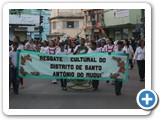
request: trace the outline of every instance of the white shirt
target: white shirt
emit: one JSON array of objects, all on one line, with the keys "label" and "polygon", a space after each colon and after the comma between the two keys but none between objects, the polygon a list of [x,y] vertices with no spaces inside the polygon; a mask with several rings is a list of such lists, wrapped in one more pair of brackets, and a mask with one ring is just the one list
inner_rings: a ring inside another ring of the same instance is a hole
[{"label": "white shirt", "polygon": [[145,46],[143,49],[140,47],[139,46],[136,50],[135,55],[134,53],[134,58],[132,59],[137,60],[145,60]]},{"label": "white shirt", "polygon": [[19,45],[17,49],[18,50],[24,50],[24,45],[20,44]]},{"label": "white shirt", "polygon": [[[9,57],[11,57],[11,61],[16,68],[17,66],[17,51],[13,51],[13,50],[9,52]],[[12,65],[12,67],[13,67],[13,66]]]},{"label": "white shirt", "polygon": [[63,52],[60,50],[59,49],[56,53],[56,55],[67,55],[68,54],[67,50],[64,50]]},{"label": "white shirt", "polygon": [[34,44],[30,44],[29,41],[25,44],[25,49],[28,50],[35,50]]},{"label": "white shirt", "polygon": [[40,52],[44,53],[48,53],[47,49],[48,51],[48,46],[44,47],[41,47],[41,48]]},{"label": "white shirt", "polygon": [[50,54],[55,54],[56,52],[56,48],[54,47],[48,47],[46,50],[47,53]]},{"label": "white shirt", "polygon": [[106,46],[102,47],[96,48],[101,52],[106,52]]},{"label": "white shirt", "polygon": [[117,48],[115,51],[115,53],[125,53],[125,51],[123,49],[120,51],[119,52]]},{"label": "white shirt", "polygon": [[100,52],[99,49],[94,50],[93,51],[90,47],[87,53],[95,53]]},{"label": "white shirt", "polygon": [[111,45],[105,45],[105,48],[106,52],[115,52],[117,49],[118,48],[114,45],[109,46]]},{"label": "white shirt", "polygon": [[129,54],[129,58],[131,59],[134,52],[132,47],[133,46],[129,45],[129,48],[126,46],[123,47],[123,51],[124,50],[126,54]]}]

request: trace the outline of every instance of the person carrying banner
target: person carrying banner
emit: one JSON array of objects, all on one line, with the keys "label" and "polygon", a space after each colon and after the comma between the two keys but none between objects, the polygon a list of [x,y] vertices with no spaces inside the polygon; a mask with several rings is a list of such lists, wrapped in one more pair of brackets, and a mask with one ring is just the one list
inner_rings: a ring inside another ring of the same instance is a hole
[{"label": "person carrying banner", "polygon": [[[56,51],[55,44],[53,40],[52,39],[49,43],[49,47],[47,47],[46,52],[49,54],[56,54]],[[57,80],[53,79],[52,80],[52,84],[57,84]]]},{"label": "person carrying banner", "polygon": [[[93,42],[90,43],[90,47],[87,53],[90,54],[91,53],[95,53],[100,52],[96,47],[96,42],[91,41]],[[99,81],[100,80],[92,80],[92,86],[94,91],[96,91],[98,89]]]},{"label": "person carrying banner", "polygon": [[40,52],[45,53],[47,53],[48,47],[48,42],[46,40],[43,42],[43,46],[41,48]]},{"label": "person carrying banner", "polygon": [[[89,80],[72,80],[70,81],[71,87],[76,89],[78,87],[80,89],[85,89],[91,86],[91,81]],[[88,49],[86,45],[85,47],[85,40],[83,37],[80,42],[80,45],[77,45],[75,49],[74,50],[73,54],[84,54],[88,52]]]},{"label": "person carrying banner", "polygon": [[18,94],[19,90],[18,91],[19,87],[19,82],[17,74],[17,59],[18,51],[17,53],[18,44],[19,43],[15,42],[13,44],[13,49],[14,50],[10,51],[9,56],[9,62],[11,66],[11,77],[10,78],[13,85],[14,93],[16,96]]},{"label": "person carrying banner", "polygon": [[[60,51],[59,49],[56,53],[56,55],[67,55],[68,53],[66,49],[65,51],[65,45],[62,41],[59,46],[60,46]],[[62,89],[66,91],[67,89],[67,80],[65,79],[60,79],[61,83],[61,85]]]},{"label": "person carrying banner", "polygon": [[105,39],[101,39],[100,42],[100,47],[98,48],[100,52],[106,52],[106,43]]},{"label": "person carrying banner", "polygon": [[[120,80],[115,80],[115,94],[118,95],[116,96],[121,95],[122,83],[122,81]],[[118,47],[116,51],[114,52],[117,53],[125,53],[125,51],[123,49],[123,42],[122,41],[118,41],[117,46]]]},{"label": "person carrying banner", "polygon": [[[106,47],[103,49],[107,50],[105,51],[109,53],[111,52],[115,52],[117,48],[114,44],[113,39],[112,37],[109,37],[108,42],[108,44],[104,46]],[[114,83],[116,82],[112,81],[112,85],[116,84]],[[107,84],[109,81],[106,81]]]}]

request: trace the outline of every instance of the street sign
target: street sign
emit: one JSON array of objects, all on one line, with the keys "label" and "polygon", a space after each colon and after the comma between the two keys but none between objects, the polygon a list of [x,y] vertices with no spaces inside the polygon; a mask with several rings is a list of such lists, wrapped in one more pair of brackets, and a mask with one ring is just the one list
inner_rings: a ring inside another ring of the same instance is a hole
[{"label": "street sign", "polygon": [[28,25],[39,24],[40,19],[39,15],[19,15],[21,16],[17,15],[9,15],[9,24],[15,24]]}]

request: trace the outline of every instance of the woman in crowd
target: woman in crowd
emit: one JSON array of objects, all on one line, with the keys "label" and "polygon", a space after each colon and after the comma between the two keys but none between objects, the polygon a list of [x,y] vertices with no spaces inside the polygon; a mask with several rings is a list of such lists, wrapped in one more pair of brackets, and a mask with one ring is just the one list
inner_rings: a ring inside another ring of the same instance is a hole
[{"label": "woman in crowd", "polygon": [[[61,42],[59,46],[60,46],[60,48],[56,53],[56,55],[67,55],[68,53],[66,49],[65,50],[65,46],[64,42]],[[61,86],[64,91],[67,91],[67,79],[60,79],[61,83]]]},{"label": "woman in crowd", "polygon": [[34,44],[34,40],[32,38],[26,43],[24,49],[25,47],[25,50],[35,51],[36,49]]},{"label": "woman in crowd", "polygon": [[106,52],[115,52],[117,48],[114,44],[113,39],[114,38],[110,37],[109,36],[108,43],[105,47],[107,48],[105,48]]},{"label": "woman in crowd", "polygon": [[[49,46],[46,51],[48,54],[56,54],[56,50],[54,41],[52,40],[49,42]],[[57,84],[57,80],[53,79],[52,80],[52,84]]]},{"label": "woman in crowd", "polygon": [[97,49],[101,52],[106,52],[106,43],[105,39],[101,39],[100,42],[100,47]]},{"label": "woman in crowd", "polygon": [[43,42],[43,46],[41,48],[40,52],[47,53],[48,47],[48,42],[46,40]]},{"label": "woman in crowd", "polygon": [[128,56],[129,56],[129,59],[130,69],[134,68],[133,67],[132,60],[134,53],[133,49],[128,40],[129,39],[125,39],[124,45],[123,49]]},{"label": "woman in crowd", "polygon": [[138,46],[135,52],[133,60],[133,63],[134,65],[136,60],[137,62],[139,72],[140,80],[142,83],[145,79],[145,42],[143,38],[142,40],[140,40],[139,44],[139,48]]},{"label": "woman in crowd", "polygon": [[[114,38],[110,37],[109,36],[108,43],[105,47],[106,52],[111,53],[112,52],[114,52],[118,49],[117,48],[114,44],[113,39]],[[116,82],[112,81],[112,85],[116,84],[114,83]],[[110,81],[105,81],[108,83]]]}]

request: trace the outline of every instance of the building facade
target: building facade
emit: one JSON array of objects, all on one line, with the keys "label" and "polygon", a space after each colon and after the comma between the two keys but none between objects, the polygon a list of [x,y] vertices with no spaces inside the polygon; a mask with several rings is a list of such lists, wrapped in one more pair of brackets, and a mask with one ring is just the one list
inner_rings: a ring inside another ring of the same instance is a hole
[{"label": "building facade", "polygon": [[104,21],[105,25],[104,29],[106,33],[108,36],[112,36],[114,39],[114,40],[131,39],[129,38],[133,37],[138,40],[138,39],[142,38],[141,37],[140,31],[142,26],[141,17],[142,19],[141,9],[105,9],[104,16]]},{"label": "building facade", "polygon": [[[31,38],[35,39],[39,39],[46,40],[47,38],[47,34],[49,34],[49,23],[48,18],[49,20],[50,14],[51,12],[48,10],[41,10],[41,15],[39,9],[24,9],[21,14],[22,15],[11,15],[10,13],[9,28],[9,36],[10,40],[13,40],[14,36],[19,36],[21,40],[21,41],[28,40]],[[40,16],[44,17],[43,18],[43,23],[41,25],[43,28],[43,32],[42,30],[41,36],[39,32],[40,20]]]},{"label": "building facade", "polygon": [[84,17],[83,12],[79,9],[52,9],[50,20],[50,35],[49,33],[48,37],[53,38],[59,36],[68,35],[74,38],[78,33],[80,37],[84,37],[83,27],[83,23]]},{"label": "building facade", "polygon": [[102,34],[100,29],[96,27],[98,26],[96,25],[103,27],[104,25],[104,18],[103,9],[82,9],[82,10],[84,13],[84,29],[86,38],[88,36],[89,39],[100,39],[98,38],[103,37],[103,34]]}]

